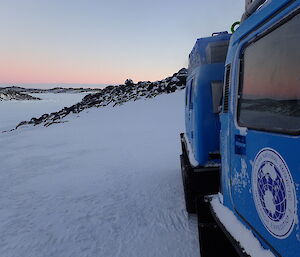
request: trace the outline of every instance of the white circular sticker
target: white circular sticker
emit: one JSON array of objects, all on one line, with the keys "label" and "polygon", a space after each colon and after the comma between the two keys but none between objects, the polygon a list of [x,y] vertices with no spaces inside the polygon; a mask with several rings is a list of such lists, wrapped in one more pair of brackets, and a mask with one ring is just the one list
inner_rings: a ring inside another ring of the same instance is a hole
[{"label": "white circular sticker", "polygon": [[283,239],[288,237],[292,231],[294,225],[297,206],[295,188],[293,180],[287,165],[279,153],[272,149],[268,148],[264,148],[256,155],[253,166],[252,175],[252,182],[253,196],[256,208],[260,218],[266,229],[275,237],[279,239]]}]

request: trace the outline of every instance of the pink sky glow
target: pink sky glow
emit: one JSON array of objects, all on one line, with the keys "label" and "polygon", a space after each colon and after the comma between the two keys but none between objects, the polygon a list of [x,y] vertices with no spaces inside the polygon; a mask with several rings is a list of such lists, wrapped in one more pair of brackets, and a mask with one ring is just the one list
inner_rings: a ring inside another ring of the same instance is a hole
[{"label": "pink sky glow", "polygon": [[49,1],[31,0],[2,0],[0,4],[1,43],[0,52],[0,84],[17,84],[73,83],[80,84],[122,84],[128,77],[136,81],[157,81],[171,75],[187,65],[188,55],[198,37],[210,36],[213,32],[229,30],[232,23],[241,17],[244,4],[242,0],[220,0],[210,1],[188,0],[183,4],[181,0],[154,0],[150,1],[142,0],[117,0],[111,1],[93,0],[89,1],[73,0],[53,0]]}]

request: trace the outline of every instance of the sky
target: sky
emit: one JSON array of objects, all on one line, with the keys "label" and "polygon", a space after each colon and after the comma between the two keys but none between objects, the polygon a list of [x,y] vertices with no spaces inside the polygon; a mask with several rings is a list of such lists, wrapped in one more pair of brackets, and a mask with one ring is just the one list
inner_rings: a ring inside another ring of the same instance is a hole
[{"label": "sky", "polygon": [[99,84],[119,84],[130,78],[135,81],[148,80],[153,81],[162,79],[187,66],[189,53],[198,37],[210,36],[212,32],[229,30],[232,23],[240,19],[244,8],[244,0],[187,0],[183,1],[175,0],[99,0],[0,0],[0,84],[36,84],[54,83]]}]

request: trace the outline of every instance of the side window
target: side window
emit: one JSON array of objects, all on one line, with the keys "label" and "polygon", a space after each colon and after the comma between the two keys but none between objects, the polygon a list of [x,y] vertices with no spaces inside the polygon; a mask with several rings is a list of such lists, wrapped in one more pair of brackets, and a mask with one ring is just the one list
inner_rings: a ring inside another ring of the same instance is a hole
[{"label": "side window", "polygon": [[221,101],[222,97],[223,83],[222,81],[216,81],[211,83],[212,100],[213,106],[213,113],[219,113],[220,109]]},{"label": "side window", "polygon": [[299,70],[300,64],[300,50],[299,52],[300,36],[299,30],[300,24],[300,17],[299,14],[269,33],[265,35],[247,47],[244,52],[241,79],[239,92],[238,115],[238,121],[239,125],[257,130],[270,131],[291,134],[298,134],[300,130],[300,74]]},{"label": "side window", "polygon": [[188,102],[188,96],[189,88],[187,84],[185,92],[185,106],[187,106]]},{"label": "side window", "polygon": [[219,63],[224,63],[226,59],[227,53],[228,52],[229,40],[225,41],[221,41],[213,42],[209,43],[207,47],[206,48],[206,56],[207,62],[208,64]]},{"label": "side window", "polygon": [[193,109],[193,92],[194,88],[193,90],[194,84],[193,86],[194,79],[192,79],[191,82],[190,86],[189,101],[189,108],[192,109]]}]

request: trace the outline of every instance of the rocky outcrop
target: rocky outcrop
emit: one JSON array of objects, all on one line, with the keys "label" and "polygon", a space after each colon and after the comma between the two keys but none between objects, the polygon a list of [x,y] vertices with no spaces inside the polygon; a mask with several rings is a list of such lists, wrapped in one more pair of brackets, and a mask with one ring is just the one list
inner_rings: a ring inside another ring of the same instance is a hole
[{"label": "rocky outcrop", "polygon": [[94,94],[89,94],[84,97],[81,102],[78,103],[69,107],[65,107],[59,111],[43,115],[38,118],[33,118],[29,121],[23,121],[17,125],[15,129],[27,125],[33,125],[35,126],[40,124],[45,126],[49,126],[56,123],[66,122],[62,119],[71,113],[79,113],[84,110],[93,107],[103,107],[108,105],[117,106],[129,101],[134,101],[142,99],[152,98],[165,93],[172,93],[178,90],[184,89],[186,85],[187,70],[184,68],[172,76],[160,81],[152,82],[149,81],[139,82],[135,85],[130,79],[126,80],[125,84],[117,86],[108,86]]},{"label": "rocky outcrop", "polygon": [[0,89],[0,101],[7,100],[41,100],[40,98],[34,97],[30,95],[18,92],[11,89],[3,88],[5,89]]},{"label": "rocky outcrop", "polygon": [[69,88],[57,87],[49,89],[44,89],[30,88],[26,88],[13,86],[11,87],[6,87],[0,88],[0,92],[3,90],[12,90],[19,93],[27,93],[25,94],[39,93],[80,93],[93,92],[97,92],[101,89],[93,88]]}]

